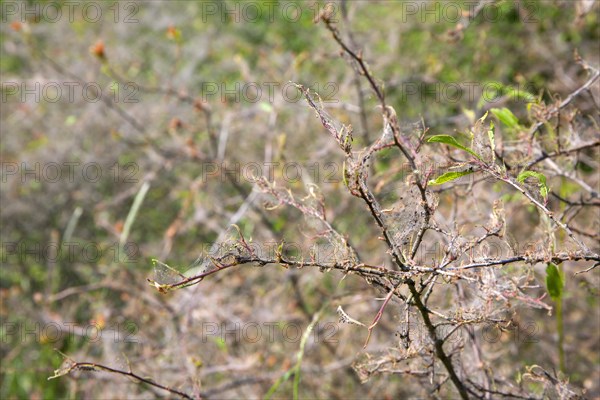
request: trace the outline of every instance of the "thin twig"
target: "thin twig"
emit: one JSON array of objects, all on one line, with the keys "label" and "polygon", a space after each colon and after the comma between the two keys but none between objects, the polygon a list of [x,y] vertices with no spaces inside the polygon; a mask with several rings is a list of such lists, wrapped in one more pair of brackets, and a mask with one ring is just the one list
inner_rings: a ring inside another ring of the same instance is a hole
[{"label": "thin twig", "polygon": [[194,400],[194,397],[186,393],[161,384],[156,382],[151,379],[143,377],[134,373],[130,370],[126,371],[112,368],[101,364],[89,362],[75,362],[69,359],[70,365],[64,368],[56,370],[53,376],[49,377],[48,380],[54,379],[71,373],[71,372],[79,370],[84,371],[103,371],[107,372],[132,378],[136,380],[140,383],[144,383],[151,386],[164,390],[181,397],[185,399]]}]

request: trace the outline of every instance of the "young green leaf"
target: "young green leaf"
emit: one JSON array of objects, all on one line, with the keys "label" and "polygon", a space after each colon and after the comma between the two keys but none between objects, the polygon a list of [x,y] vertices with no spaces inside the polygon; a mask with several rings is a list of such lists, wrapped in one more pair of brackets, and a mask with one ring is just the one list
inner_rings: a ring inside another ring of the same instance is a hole
[{"label": "young green leaf", "polygon": [[483,123],[487,117],[489,113],[487,110],[484,115],[480,118],[479,118],[478,122]]},{"label": "young green leaf", "polygon": [[563,289],[564,283],[563,279],[557,266],[552,263],[548,263],[546,270],[546,282],[547,290],[550,296],[554,301],[559,300],[562,296]]},{"label": "young green leaf", "polygon": [[462,145],[453,137],[449,135],[436,135],[428,138],[428,143],[441,143],[449,145],[458,148],[467,152],[471,154],[477,158],[477,159],[481,160],[480,156],[472,150]]},{"label": "young green leaf", "polygon": [[492,108],[491,111],[503,124],[510,128],[516,128],[519,126],[519,122],[517,118],[509,109],[505,108],[497,109],[499,108]]},{"label": "young green leaf", "polygon": [[515,101],[524,100],[529,103],[533,103],[535,100],[535,96],[532,94],[522,89],[516,89],[512,87],[505,87],[504,90],[505,94]]},{"label": "young green leaf", "polygon": [[525,171],[520,173],[517,178],[518,182],[522,183],[528,178],[532,177],[538,179],[538,184],[540,191],[541,196],[545,199],[547,198],[549,191],[547,186],[546,179],[545,175],[537,172],[531,171]]},{"label": "young green leaf", "polygon": [[490,122],[490,126],[488,132],[488,137],[490,142],[490,146],[492,151],[492,159],[494,162],[495,158],[495,137],[494,130],[495,126],[494,126],[493,122]]},{"label": "young green leaf", "polygon": [[444,183],[449,182],[456,179],[466,175],[468,175],[474,172],[469,170],[467,171],[457,171],[447,172],[435,179],[428,181],[429,185],[440,185]]}]

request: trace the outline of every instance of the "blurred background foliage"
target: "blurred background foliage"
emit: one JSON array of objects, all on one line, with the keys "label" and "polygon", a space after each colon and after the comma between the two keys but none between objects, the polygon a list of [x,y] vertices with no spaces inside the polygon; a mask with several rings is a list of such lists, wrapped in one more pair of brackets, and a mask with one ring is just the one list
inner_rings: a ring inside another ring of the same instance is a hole
[{"label": "blurred background foliage", "polygon": [[[382,124],[374,98],[363,81],[367,132],[361,124],[354,72],[325,28],[312,22],[324,2],[277,2],[273,20],[265,13],[254,21],[222,13],[222,7],[236,8],[235,2],[215,3],[220,12],[208,16],[205,2],[170,1],[124,2],[91,2],[103,12],[97,23],[83,18],[78,2],[71,22],[62,4],[63,17],[55,21],[45,13],[2,15],[0,68],[3,81],[1,162],[42,168],[52,162],[62,166],[63,178],[52,183],[43,172],[36,177],[2,176],[2,263],[0,287],[2,330],[1,398],[153,397],[147,388],[116,379],[92,375],[46,381],[63,360],[54,348],[72,357],[123,365],[125,353],[134,365],[164,384],[185,384],[185,374],[198,373],[204,388],[216,387],[240,376],[267,373],[252,386],[227,392],[223,396],[261,396],[293,360],[299,343],[278,342],[259,345],[215,340],[194,346],[192,317],[210,321],[294,321],[305,325],[328,297],[349,296],[357,304],[352,314],[370,321],[378,306],[365,283],[315,271],[290,271],[274,269],[238,270],[177,294],[158,295],[145,282],[153,274],[152,257],[184,269],[217,239],[253,190],[249,180],[206,175],[206,162],[246,165],[251,162],[297,162],[302,168],[302,180],[286,183],[277,167],[274,176],[301,196],[311,181],[321,186],[330,219],[371,263],[387,262],[384,248],[362,204],[346,194],[341,179],[342,156],[303,101],[285,101],[280,88],[290,81],[304,84],[338,101],[327,103],[329,112],[344,123],[353,123],[357,145],[378,138]],[[596,67],[599,61],[599,5],[581,12],[581,1],[496,1],[498,18],[477,17],[458,34],[456,20],[443,13],[445,2],[349,1],[337,4],[338,27],[345,35],[350,30],[407,130],[427,126],[430,133],[461,132],[493,105],[509,107],[524,125],[531,124],[525,101],[510,95],[510,88],[522,88],[539,102],[551,102],[554,96],[564,97],[585,81],[586,75],[574,61],[574,50]],[[303,375],[303,394],[310,397],[390,396],[419,393],[419,389],[404,387],[400,376],[383,376],[361,385],[349,367],[364,339],[364,332],[341,327],[334,352],[323,345],[306,356],[306,363],[319,365],[341,359],[325,376],[316,370]],[[571,382],[599,396],[597,328],[597,287],[583,279],[571,282],[571,289],[590,293],[574,300],[565,325],[587,332],[587,341],[569,342],[584,348],[570,354]],[[304,243],[307,223],[299,212],[284,208],[265,213],[258,199],[236,223],[254,241]],[[6,81],[33,86],[34,82],[97,82],[105,99],[94,102],[85,100],[77,89],[74,101],[36,101],[7,93]],[[136,326],[137,344],[111,338],[91,342],[86,336],[64,335],[58,340],[44,337],[42,327],[58,321],[126,330]],[[504,344],[513,357],[503,361],[517,375],[527,364],[548,364],[551,357],[530,344],[508,339]],[[258,103],[223,95],[208,96],[195,106],[183,98],[203,99],[208,83],[231,89],[250,81],[264,88]],[[463,93],[459,102],[437,97],[440,85],[476,82],[473,97]],[[391,313],[372,341],[380,352],[393,335],[399,309]],[[374,179],[384,178],[402,165],[394,152],[377,160]],[[123,233],[125,222],[143,181],[151,184],[126,238]],[[541,342],[552,337],[553,320],[542,311],[534,313]],[[493,81],[503,94],[494,102],[482,101],[482,86]],[[423,4],[441,11],[423,16],[407,14],[406,3]],[[94,163],[103,174],[97,180],[82,175],[82,166]],[[513,223],[517,232],[536,221],[533,212]],[[211,138],[218,140],[226,130],[228,137],[220,159]],[[567,181],[554,184],[565,197],[575,190]],[[581,114],[594,109],[590,99],[576,102]],[[42,11],[50,2],[15,2]],[[276,83],[273,102],[268,100],[265,82]],[[73,179],[67,179],[67,162],[78,163]],[[240,370],[216,367],[238,361]],[[277,394],[289,393],[290,383],[283,383]],[[420,94],[407,95],[407,88],[418,87]],[[266,10],[272,2],[251,2]],[[72,255],[63,250],[66,242],[74,247]],[[51,252],[59,243],[63,245],[58,256]],[[329,322],[337,319],[333,309],[327,315]],[[291,86],[287,92],[294,99],[299,96]],[[381,193],[393,194],[393,182]],[[183,335],[188,347],[175,340]],[[287,9],[294,21],[281,15]],[[586,174],[599,174],[593,166]],[[124,86],[132,81],[136,90]]]}]

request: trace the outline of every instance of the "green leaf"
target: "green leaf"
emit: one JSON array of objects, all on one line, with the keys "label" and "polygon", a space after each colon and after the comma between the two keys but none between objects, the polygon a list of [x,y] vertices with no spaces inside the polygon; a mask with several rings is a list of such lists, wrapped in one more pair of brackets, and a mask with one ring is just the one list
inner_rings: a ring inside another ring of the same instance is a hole
[{"label": "green leaf", "polygon": [[501,82],[493,81],[489,81],[484,83],[483,88],[483,92],[480,99],[477,104],[476,108],[480,109],[484,107],[488,103],[496,100],[502,95],[504,86]]},{"label": "green leaf", "polygon": [[492,151],[492,159],[495,160],[495,135],[494,130],[495,126],[494,126],[493,122],[490,122],[490,126],[488,132],[488,137],[490,142],[490,146]]},{"label": "green leaf", "polygon": [[509,86],[497,81],[490,81],[483,84],[484,90],[481,97],[477,104],[477,108],[482,108],[487,103],[493,102],[497,100],[502,96],[505,96],[514,101],[520,101],[522,100],[530,104],[536,101],[536,97],[534,95],[520,87],[514,88],[516,87]]},{"label": "green leaf", "polygon": [[560,272],[557,266],[552,263],[548,263],[546,270],[546,282],[547,290],[550,296],[554,301],[559,300],[562,296],[564,282]]},{"label": "green leaf", "polygon": [[538,184],[540,191],[541,196],[545,199],[547,198],[549,191],[547,186],[546,179],[545,175],[537,172],[531,171],[524,171],[518,175],[517,179],[521,184],[528,178],[532,177],[538,179]]},{"label": "green leaf", "polygon": [[511,99],[516,101],[519,100],[524,100],[528,103],[532,103],[535,102],[535,96],[532,94],[522,89],[516,89],[512,87],[505,87],[504,90],[505,94],[511,98]]},{"label": "green leaf", "polygon": [[480,156],[472,150],[462,145],[453,137],[449,135],[436,135],[428,138],[428,143],[442,143],[458,148],[467,152],[471,154],[477,158],[477,159],[481,160]]},{"label": "green leaf", "polygon": [[301,365],[305,350],[306,344],[314,328],[324,311],[324,310],[328,303],[326,302],[324,306],[315,314],[314,314],[311,322],[303,334],[301,339],[300,348],[296,354],[297,359],[296,364],[282,375],[271,387],[263,398],[265,400],[270,400],[281,384],[289,380],[292,375],[294,376],[292,392],[292,399],[297,400],[299,397],[299,387],[301,371]]},{"label": "green leaf", "polygon": [[519,128],[519,122],[516,116],[509,109],[505,108],[497,109],[499,108],[492,108],[491,111],[503,124],[510,128]]},{"label": "green leaf", "polygon": [[447,172],[435,179],[428,181],[429,185],[440,185],[447,182],[454,180],[463,176],[468,175],[474,172],[475,171],[466,170],[468,171],[457,171]]},{"label": "green leaf", "polygon": [[284,373],[271,387],[265,395],[263,400],[270,400],[273,395],[277,390],[281,384],[287,381],[291,377],[295,370],[294,369],[290,369]]},{"label": "green leaf", "polygon": [[137,193],[132,206],[126,218],[123,229],[120,236],[119,240],[120,246],[124,246],[127,241],[131,228],[137,216],[137,214],[149,189],[150,189],[150,185],[146,180],[142,185]]},{"label": "green leaf", "polygon": [[478,120],[482,123],[484,122],[487,117],[489,112],[487,110],[486,113]]}]

